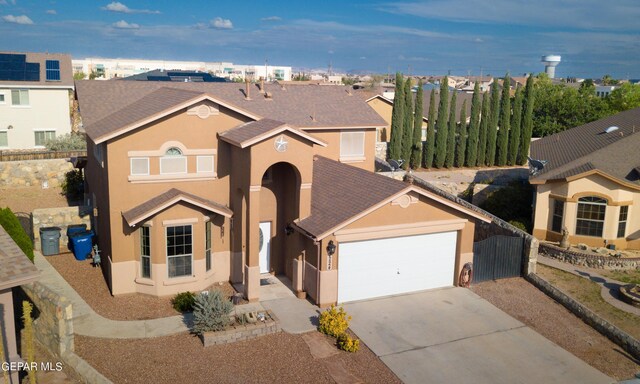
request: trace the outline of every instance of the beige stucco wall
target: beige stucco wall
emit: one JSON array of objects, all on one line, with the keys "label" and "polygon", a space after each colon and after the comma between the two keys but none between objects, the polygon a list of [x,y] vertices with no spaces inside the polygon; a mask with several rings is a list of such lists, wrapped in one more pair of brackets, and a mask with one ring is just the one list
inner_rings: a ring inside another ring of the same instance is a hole
[{"label": "beige stucco wall", "polygon": [[328,144],[326,147],[318,146],[313,147],[316,154],[345,163],[350,165],[374,172],[375,156],[376,132],[375,128],[367,128],[369,129],[349,130],[347,132],[357,132],[355,131],[365,132],[364,157],[361,159],[356,160],[340,159],[340,130],[310,130],[309,133]]},{"label": "beige stucco wall", "polygon": [[[0,131],[7,132],[8,140],[8,148],[17,149],[35,148],[35,131],[42,130],[54,130],[57,137],[71,132],[69,89],[29,89],[29,106],[12,106],[11,89],[0,87],[0,94],[4,95],[5,102],[0,104]],[[10,124],[14,129],[6,129]],[[17,89],[28,89],[26,88],[13,88]]]},{"label": "beige stucco wall", "polygon": [[[555,182],[536,185],[536,199],[534,216],[534,236],[542,240],[558,241],[562,234],[551,231],[553,200],[565,201],[563,223],[569,233],[569,242],[574,243],[583,243],[593,246],[604,246],[604,240],[622,249],[640,247],[640,210],[640,191],[618,184],[607,178],[596,174],[592,174],[569,182]],[[587,196],[596,196],[607,199],[608,203],[605,213],[605,223],[602,237],[579,236],[575,234],[576,228],[578,198]],[[620,206],[629,206],[626,227],[626,234],[624,238],[618,238],[617,235]]]},{"label": "beige stucco wall", "polygon": [[[382,100],[379,98],[374,98],[366,102],[387,122],[387,126],[383,128],[379,128],[377,132],[377,141],[382,141],[386,142],[390,141],[393,104],[387,101]],[[423,128],[427,128],[427,123],[423,118],[422,125]]]}]

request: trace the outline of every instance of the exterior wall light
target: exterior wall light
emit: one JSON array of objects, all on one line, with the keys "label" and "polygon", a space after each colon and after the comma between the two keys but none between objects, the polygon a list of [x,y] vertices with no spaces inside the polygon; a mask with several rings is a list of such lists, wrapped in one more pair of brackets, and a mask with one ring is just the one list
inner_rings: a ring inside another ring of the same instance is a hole
[{"label": "exterior wall light", "polygon": [[330,240],[326,248],[327,252],[328,255],[331,256],[334,254],[335,254],[336,248],[336,246],[333,240]]}]

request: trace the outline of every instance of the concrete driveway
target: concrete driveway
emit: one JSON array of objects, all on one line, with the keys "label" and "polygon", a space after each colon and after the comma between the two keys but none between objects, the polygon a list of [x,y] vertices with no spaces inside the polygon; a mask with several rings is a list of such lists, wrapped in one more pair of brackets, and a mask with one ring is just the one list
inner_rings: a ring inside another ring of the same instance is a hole
[{"label": "concrete driveway", "polygon": [[404,383],[564,383],[611,383],[615,381],[603,374],[500,310],[471,291],[463,288],[448,288],[400,296],[345,304],[344,309],[353,317],[350,327]]}]

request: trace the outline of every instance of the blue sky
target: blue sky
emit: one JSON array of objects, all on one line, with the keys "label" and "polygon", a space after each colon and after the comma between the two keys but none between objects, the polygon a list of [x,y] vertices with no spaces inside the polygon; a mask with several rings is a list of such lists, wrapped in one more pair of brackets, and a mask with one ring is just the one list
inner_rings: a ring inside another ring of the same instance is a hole
[{"label": "blue sky", "polygon": [[326,68],[330,62],[334,69],[345,71],[402,72],[416,74],[489,74],[502,76],[507,71],[514,75],[544,70],[539,58],[544,54],[562,55],[562,62],[557,69],[557,76],[601,77],[606,73],[618,78],[640,78],[640,5],[637,0],[470,0],[342,1],[326,0],[317,2],[251,1],[138,1],[0,0],[0,50],[65,52],[76,58],[108,57],[211,61],[229,61],[239,64],[269,63],[309,69]]}]

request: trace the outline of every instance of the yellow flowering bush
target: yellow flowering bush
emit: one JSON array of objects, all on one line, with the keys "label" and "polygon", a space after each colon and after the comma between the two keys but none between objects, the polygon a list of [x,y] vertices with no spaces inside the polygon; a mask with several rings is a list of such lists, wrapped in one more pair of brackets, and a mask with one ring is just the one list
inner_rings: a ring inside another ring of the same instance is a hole
[{"label": "yellow flowering bush", "polygon": [[348,334],[344,333],[337,337],[337,343],[339,348],[347,352],[356,353],[359,349],[359,341],[360,340],[351,338]]},{"label": "yellow flowering bush", "polygon": [[344,334],[348,327],[351,316],[348,316],[342,307],[337,308],[333,305],[329,309],[321,313],[319,317],[319,323],[318,330],[323,333],[333,337],[337,337],[342,334]]}]

